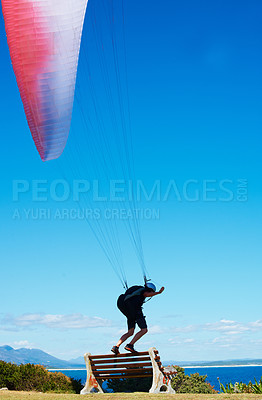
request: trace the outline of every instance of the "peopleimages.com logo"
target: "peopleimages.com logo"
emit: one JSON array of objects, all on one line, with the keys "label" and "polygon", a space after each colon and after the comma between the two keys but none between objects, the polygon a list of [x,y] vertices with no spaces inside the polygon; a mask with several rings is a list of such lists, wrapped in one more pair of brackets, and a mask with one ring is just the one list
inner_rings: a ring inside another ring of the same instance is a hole
[{"label": "peopleimages.com logo", "polygon": [[79,202],[87,200],[93,203],[102,203],[133,202],[137,203],[162,202],[230,202],[234,201],[241,202],[248,202],[248,180],[243,179],[205,179],[201,180],[193,179],[188,179],[183,182],[172,179],[168,181],[156,180],[151,183],[141,180],[131,181],[133,180],[112,179],[106,182],[97,180],[76,179],[69,181],[64,179],[46,180],[35,179],[30,181],[22,179],[13,180],[12,200],[15,202],[21,202],[25,199],[38,203],[43,203],[52,201],[61,203],[69,201]]}]

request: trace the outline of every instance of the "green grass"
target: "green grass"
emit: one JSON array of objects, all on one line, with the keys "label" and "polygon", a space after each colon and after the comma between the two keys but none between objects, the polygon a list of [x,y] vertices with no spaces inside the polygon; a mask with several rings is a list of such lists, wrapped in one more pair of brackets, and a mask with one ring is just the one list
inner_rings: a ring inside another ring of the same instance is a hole
[{"label": "green grass", "polygon": [[262,396],[253,394],[180,394],[170,395],[162,393],[157,395],[144,393],[137,393],[127,394],[123,393],[107,394],[90,394],[82,396],[73,394],[57,394],[47,393],[25,392],[4,391],[0,391],[0,400],[72,400],[76,399],[89,400],[156,400],[156,398],[161,398],[161,400],[262,400]]}]

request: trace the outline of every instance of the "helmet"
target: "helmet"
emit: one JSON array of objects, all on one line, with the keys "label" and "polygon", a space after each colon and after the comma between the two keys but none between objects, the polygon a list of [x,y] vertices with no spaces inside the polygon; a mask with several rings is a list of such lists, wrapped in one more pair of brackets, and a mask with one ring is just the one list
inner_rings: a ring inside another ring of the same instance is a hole
[{"label": "helmet", "polygon": [[146,287],[152,289],[155,293],[156,291],[156,286],[152,283],[148,282],[150,283],[146,283]]}]

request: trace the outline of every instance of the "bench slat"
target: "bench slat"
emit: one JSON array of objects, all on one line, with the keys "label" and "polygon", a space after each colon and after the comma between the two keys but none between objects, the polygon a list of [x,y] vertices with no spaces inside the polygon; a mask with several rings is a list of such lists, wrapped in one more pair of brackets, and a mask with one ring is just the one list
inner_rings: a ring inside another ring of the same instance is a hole
[{"label": "bench slat", "polygon": [[[137,357],[135,356],[134,358],[130,359],[130,357],[126,358],[123,357],[119,358],[119,356],[112,356],[115,357],[107,360],[106,359],[102,360],[92,360],[89,356],[92,367],[95,365],[108,363],[106,364],[113,363],[131,362],[150,361],[151,363],[151,360],[149,356],[147,357]],[[156,361],[160,361],[160,357],[156,357],[155,359]]]},{"label": "bench slat", "polygon": [[150,368],[144,368],[126,369],[127,368],[121,369],[105,370],[95,371],[93,372],[95,376],[99,375],[108,374],[119,374],[123,373],[128,375],[130,374],[139,373],[143,374],[146,372],[152,372],[152,367]]},{"label": "bench slat", "polygon": [[119,375],[114,376],[110,375],[97,376],[96,378],[99,380],[99,379],[103,380],[116,379],[122,379],[129,378],[127,379],[136,378],[141,378],[152,377],[153,375],[153,373],[145,373],[142,375],[133,374],[135,375],[129,375],[125,374]]},{"label": "bench slat", "polygon": [[[105,359],[109,358],[109,359],[113,358],[128,357],[128,358],[131,357],[148,356],[149,356],[149,353],[147,352],[138,352],[134,353],[121,353],[117,355],[117,356],[113,354],[103,355],[93,355],[89,356],[90,360]],[[156,354],[158,354],[158,351],[153,352]]]},{"label": "bench slat", "polygon": [[118,363],[114,365],[112,364],[104,365],[106,364],[101,364],[92,366],[92,370],[94,371],[98,371],[101,369],[106,369],[111,368],[109,369],[116,368],[138,368],[148,366],[152,366],[151,362],[142,362],[144,363],[140,363],[126,364],[128,363],[122,364]]}]

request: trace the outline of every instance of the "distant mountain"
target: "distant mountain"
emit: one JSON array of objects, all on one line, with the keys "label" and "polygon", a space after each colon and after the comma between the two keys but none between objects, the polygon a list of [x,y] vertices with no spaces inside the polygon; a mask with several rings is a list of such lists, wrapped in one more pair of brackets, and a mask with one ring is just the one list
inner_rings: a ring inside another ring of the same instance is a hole
[{"label": "distant mountain", "polygon": [[80,356],[74,359],[70,359],[68,362],[75,365],[75,364],[80,365],[84,365],[85,367],[85,363],[84,358],[83,356]]},{"label": "distant mountain", "polygon": [[41,350],[37,349],[33,349],[21,348],[16,350],[9,346],[0,346],[0,360],[17,364],[24,364],[28,363],[35,364],[40,364],[46,367],[51,368],[63,369],[76,368],[82,368],[85,366],[83,357],[79,357],[78,362],[61,360],[48,354]]}]

